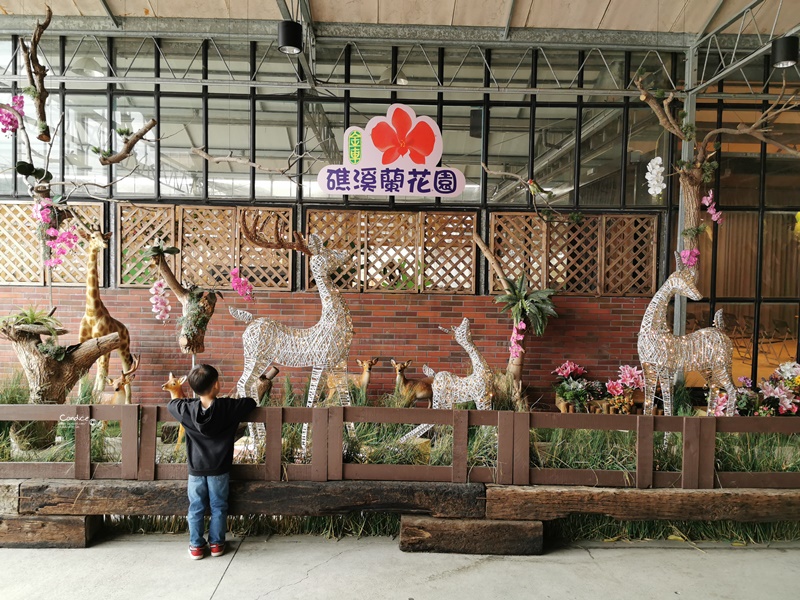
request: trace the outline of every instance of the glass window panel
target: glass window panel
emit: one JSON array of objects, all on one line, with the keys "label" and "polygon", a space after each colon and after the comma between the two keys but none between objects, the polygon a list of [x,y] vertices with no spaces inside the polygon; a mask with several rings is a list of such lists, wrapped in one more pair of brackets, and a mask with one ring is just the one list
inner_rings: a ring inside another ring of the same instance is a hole
[{"label": "glass window panel", "polygon": [[[391,47],[387,46],[375,46],[367,44],[356,44],[352,44],[351,65],[351,72],[350,74],[352,83],[366,84],[378,83],[385,72],[391,65]],[[360,90],[356,93],[360,96],[364,93]]]},{"label": "glass window panel", "polygon": [[[0,194],[9,194],[13,191],[14,168],[14,164],[12,160],[12,149],[15,138],[9,135],[0,135]],[[0,95],[1,101],[5,102],[10,99],[7,95],[4,99]]]},{"label": "glass window panel", "polygon": [[622,138],[622,108],[592,108],[583,110],[583,116],[581,136],[581,164],[579,204],[583,206],[620,206],[621,174]]},{"label": "glass window panel", "polygon": [[627,206],[663,206],[666,202],[666,189],[659,198],[655,198],[649,194],[646,176],[648,163],[657,156],[662,158],[662,164],[665,168],[664,175],[666,184],[671,168],[668,162],[668,148],[670,137],[659,124],[656,115],[648,108],[631,108],[629,114],[629,125],[628,144],[626,156],[626,185],[625,202]]},{"label": "glass window panel", "polygon": [[577,88],[577,76],[579,64],[579,53],[574,50],[539,49],[537,53],[537,88],[569,88],[571,84]]},{"label": "glass window panel", "polygon": [[[516,174],[524,180],[528,180],[530,107],[501,107],[497,106],[490,109],[490,125],[488,166],[490,170]],[[528,197],[528,187],[520,184],[517,180],[493,175],[489,175],[488,181],[487,198],[489,203],[497,205],[526,205]]]},{"label": "glass window panel", "polygon": [[286,88],[268,87],[263,88],[263,93],[281,93],[285,90],[289,93],[296,91],[291,85],[298,81],[297,70],[297,59],[282,53],[278,50],[276,41],[264,41],[257,44],[256,53],[256,70],[255,75],[256,81],[273,84],[273,86],[286,85]]},{"label": "glass window panel", "polygon": [[[752,303],[724,303],[715,305],[717,310],[723,310],[724,329],[734,344],[732,367],[734,385],[739,386],[743,384],[738,379],[743,377],[750,378],[752,373],[753,343],[753,326],[755,310]],[[769,375],[768,371],[765,376]]]},{"label": "glass window panel", "polygon": [[459,198],[442,198],[442,203],[465,204],[479,204],[481,196],[480,186],[482,169],[481,164],[481,136],[479,131],[470,131],[470,116],[472,111],[476,111],[476,118],[479,123],[483,109],[477,108],[478,100],[475,107],[465,106],[444,106],[442,123],[443,147],[442,165],[463,171],[466,180],[465,191]]},{"label": "glass window panel", "polygon": [[198,81],[202,79],[202,37],[191,39],[165,39],[160,42],[160,75],[163,82],[161,86],[162,92],[174,91],[179,92],[194,91],[187,88],[187,84],[170,84],[169,80],[178,81],[184,80],[189,81]]},{"label": "glass window panel", "polygon": [[485,60],[481,50],[476,46],[468,48],[453,48],[449,47],[445,49],[445,68],[444,85],[455,87],[483,87],[484,82]]},{"label": "glass window panel", "polygon": [[740,68],[730,73],[723,81],[723,91],[727,94],[751,94],[760,92],[764,84],[764,64],[763,59],[748,62]]},{"label": "glass window panel", "polygon": [[491,69],[494,79],[490,84],[505,88],[522,88],[535,87],[531,79],[532,64],[534,53],[534,48],[529,48],[522,52],[518,49],[512,50],[493,49],[491,57]]},{"label": "glass window panel", "polygon": [[[248,82],[250,76],[249,42],[242,40],[238,40],[229,42],[216,40],[211,40],[209,44],[208,55],[208,80]],[[249,94],[249,85],[231,85],[227,86],[223,85],[212,87],[212,91],[233,94]]]},{"label": "glass window panel", "polygon": [[[792,207],[800,207],[800,178],[798,174],[797,157],[791,156],[768,144],[766,148],[766,180],[765,201],[767,206]],[[800,143],[800,113],[792,111],[781,115],[774,124],[772,135],[780,134],[778,139],[782,144],[797,148]]]},{"label": "glass window panel", "polygon": [[784,362],[797,361],[798,312],[798,303],[766,303],[761,305],[760,326],[762,332],[762,342],[759,354],[759,376],[762,371],[762,365],[770,370],[765,375],[766,377],[778,365]]},{"label": "glass window panel", "polygon": [[[10,39],[6,38],[7,39],[0,39],[0,75],[11,75],[13,71],[12,44]],[[4,82],[0,84],[0,91],[6,91],[11,88],[9,83]]]},{"label": "glass window panel", "polygon": [[182,98],[161,97],[161,129],[160,156],[161,163],[160,190],[162,196],[203,196],[203,159],[190,153],[191,147],[202,147],[204,143],[203,136],[203,114],[201,98]]},{"label": "glass window panel", "polygon": [[[761,143],[748,136],[722,135],[720,139],[720,196],[718,201],[720,206],[759,206]],[[723,114],[722,127],[735,128],[741,123],[753,123],[761,112],[748,110],[725,110]]]},{"label": "glass window panel", "polygon": [[[65,180],[82,183],[89,182],[108,184],[108,169],[100,164],[98,154],[92,148],[105,152],[109,150],[109,138],[107,100],[105,95],[68,95],[66,97],[66,107],[63,126],[65,138]],[[90,190],[101,196],[106,195],[106,190]],[[51,96],[47,101],[55,104],[57,97]],[[51,128],[53,123],[51,114]]]},{"label": "glass window panel", "polygon": [[[255,194],[257,199],[281,198],[294,200],[296,196],[296,183],[291,179],[296,173],[296,166],[289,167],[289,161],[295,151],[298,142],[297,127],[297,103],[293,101],[276,101],[258,99],[256,105],[256,157],[255,162],[268,169],[281,170],[289,169],[286,174],[264,172],[256,170],[256,190]],[[308,158],[304,164],[308,165]]]},{"label": "glass window panel", "polygon": [[[411,46],[399,46],[398,51],[398,73],[395,81],[400,85],[404,80],[410,85],[438,86],[438,49],[434,46],[424,46],[417,44]],[[436,99],[436,92],[412,92],[407,94],[399,93],[400,98],[406,97],[418,99]]]},{"label": "glass window panel", "polygon": [[[625,83],[625,87],[628,87],[631,82],[633,75],[639,72],[644,76],[644,84],[650,89],[655,89],[668,90],[673,89],[673,83],[670,77],[672,66],[672,54],[668,52],[658,51],[653,50],[645,52],[632,52],[630,61],[631,69],[628,79]],[[634,87],[631,83],[630,87]]]},{"label": "glass window panel", "polygon": [[[627,83],[625,69],[625,57],[622,51],[601,50],[595,48],[586,52],[583,65],[583,90],[623,90]],[[591,102],[605,101],[610,102],[621,102],[624,97],[618,94],[604,95],[592,95],[588,93],[584,93],[585,98]]]},{"label": "glass window panel", "polygon": [[[758,214],[754,212],[730,212],[725,213],[724,225],[717,228],[718,241],[717,248],[717,295],[725,297],[755,297],[758,224]],[[701,260],[703,255],[701,248]]]},{"label": "glass window panel", "polygon": [[[250,158],[250,103],[246,100],[231,100],[211,98],[209,103],[208,141],[209,153],[213,156],[227,156],[238,157],[249,162]],[[226,196],[240,198],[250,198],[250,168],[246,165],[234,163],[209,163],[208,188],[208,196]]]},{"label": "glass window panel", "polygon": [[81,37],[67,37],[65,44],[66,76],[75,80],[68,79],[66,83],[67,89],[91,90],[104,90],[108,87],[104,80],[108,72],[107,43],[105,39],[92,36],[85,36]]},{"label": "glass window panel", "polygon": [[345,83],[345,50],[346,44],[341,45],[321,45],[316,47],[316,59],[315,66],[317,79],[324,83]]},{"label": "glass window panel", "polygon": [[114,51],[115,69],[117,77],[126,79],[124,83],[116,84],[116,89],[122,91],[139,91],[152,92],[154,87],[152,83],[137,83],[133,80],[140,78],[152,78],[154,74],[155,48],[152,38],[123,38],[115,38],[113,47]]},{"label": "glass window panel", "polygon": [[568,204],[574,201],[575,140],[576,124],[576,111],[575,107],[555,108],[537,107],[535,119],[534,178],[544,190],[552,192],[551,204]]},{"label": "glass window panel", "polygon": [[[114,194],[122,196],[154,196],[155,190],[156,144],[145,141],[155,139],[157,129],[153,129],[144,139],[136,144],[130,157],[118,164],[113,166],[114,172],[113,179],[124,178],[115,185]],[[155,114],[153,96],[116,96],[115,100],[115,111],[113,116],[115,128],[124,128],[134,132],[139,131]],[[119,149],[122,142],[118,135],[115,139],[115,149]]]},{"label": "glass window panel", "polygon": [[795,214],[787,212],[767,213],[764,217],[762,285],[762,293],[764,297],[773,298],[795,298],[800,297],[800,244],[794,238]]}]

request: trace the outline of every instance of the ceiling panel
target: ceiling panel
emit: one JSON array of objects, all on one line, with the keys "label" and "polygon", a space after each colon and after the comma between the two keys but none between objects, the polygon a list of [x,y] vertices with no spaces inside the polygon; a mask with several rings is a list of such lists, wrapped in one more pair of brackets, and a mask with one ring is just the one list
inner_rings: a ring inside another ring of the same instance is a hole
[{"label": "ceiling panel", "polygon": [[496,0],[492,2],[488,2],[485,0],[456,0],[455,8],[453,16],[453,25],[460,26],[476,26],[505,28],[513,0]]},{"label": "ceiling panel", "polygon": [[452,25],[455,0],[379,0],[378,22],[384,24],[442,25]]},{"label": "ceiling panel", "polygon": [[591,2],[584,0],[533,0],[533,6],[528,18],[527,27],[546,28],[581,29],[597,29],[609,5],[612,0],[595,0]]},{"label": "ceiling panel", "polygon": [[310,0],[311,15],[315,22],[341,22],[370,23],[374,24],[378,22],[378,0]]},{"label": "ceiling panel", "polygon": [[[600,29],[609,30],[664,31],[669,31],[686,4],[690,0],[612,0],[600,23]],[[705,0],[704,4],[713,6],[713,2]]]}]

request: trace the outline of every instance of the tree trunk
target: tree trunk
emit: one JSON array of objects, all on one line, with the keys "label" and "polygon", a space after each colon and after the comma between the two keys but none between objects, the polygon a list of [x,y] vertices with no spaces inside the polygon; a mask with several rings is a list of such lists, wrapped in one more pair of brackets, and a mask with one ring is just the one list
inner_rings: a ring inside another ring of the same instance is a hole
[{"label": "tree trunk", "polygon": [[[702,172],[699,168],[690,170],[679,170],[679,177],[681,188],[683,192],[684,214],[684,219],[681,232],[689,229],[693,229],[699,226],[700,220],[700,210],[702,195]],[[691,237],[683,236],[683,244],[684,249],[689,250],[697,248],[697,241],[696,237]]]},{"label": "tree trunk", "polygon": [[101,356],[120,347],[119,333],[115,333],[92,339],[69,349],[65,357],[59,361],[40,352],[41,336],[45,333],[36,331],[33,325],[24,330],[19,327],[7,329],[3,332],[10,340],[19,359],[29,384],[30,403],[49,404],[64,404],[68,394],[80,379],[86,374],[93,363]]}]

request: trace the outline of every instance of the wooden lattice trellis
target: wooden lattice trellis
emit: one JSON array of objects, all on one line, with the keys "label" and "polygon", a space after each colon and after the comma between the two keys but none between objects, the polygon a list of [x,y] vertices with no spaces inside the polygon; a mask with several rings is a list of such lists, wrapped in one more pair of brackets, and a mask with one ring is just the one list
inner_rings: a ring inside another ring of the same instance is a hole
[{"label": "wooden lattice trellis", "polygon": [[[656,288],[657,218],[651,215],[634,215],[586,217],[580,224],[547,221],[532,213],[493,213],[491,219],[491,250],[498,259],[509,277],[516,278],[523,273],[534,288],[554,288],[561,294],[578,295],[651,296]],[[491,288],[494,293],[502,291],[501,285],[492,272]]]},{"label": "wooden lattice trellis", "polygon": [[[80,240],[79,244],[65,256],[62,264],[48,270],[52,275],[52,280],[55,285],[76,286],[85,286],[88,255],[88,243]],[[70,202],[68,207],[86,225],[102,225],[103,221],[104,207],[102,203]],[[98,254],[98,283],[101,288],[104,284],[104,255]]]},{"label": "wooden lattice trellis", "polygon": [[[150,247],[162,244],[166,247],[175,246],[175,210],[173,206],[137,206],[121,203],[117,212],[117,255],[120,259],[117,265],[117,280],[121,287],[149,287],[156,277],[157,273],[152,267],[147,251]],[[174,270],[174,256],[167,254],[169,267]]]},{"label": "wooden lattice trellis", "polygon": [[[474,213],[425,213],[368,211],[318,211],[308,212],[308,233],[317,233],[336,247],[350,247],[359,259],[352,268],[342,270],[333,278],[340,289],[367,292],[410,293],[473,293],[475,288],[475,250],[472,238],[476,219]],[[314,286],[307,280],[306,285],[310,289]]]},{"label": "wooden lattice trellis", "polygon": [[180,250],[179,258],[181,283],[185,286],[192,285],[209,289],[228,288],[230,270],[234,268],[235,252],[234,244],[236,228],[236,208],[196,207],[178,207]]},{"label": "wooden lattice trellis", "polygon": [[43,284],[43,279],[41,249],[41,244],[34,227],[31,211],[32,203],[8,202],[1,202],[0,207],[0,225],[4,234],[0,237],[0,283],[4,285],[33,284]]},{"label": "wooden lattice trellis", "polygon": [[237,227],[237,236],[236,263],[241,267],[240,276],[248,278],[255,288],[262,289],[291,291],[291,276],[293,268],[293,252],[289,250],[268,249],[256,246],[251,243],[242,235],[240,225],[242,216],[249,220],[257,216],[261,217],[265,223],[263,230],[266,236],[272,235],[276,228],[276,221],[280,230],[286,235],[290,235],[292,230],[292,211],[288,208],[273,208],[269,209],[255,208],[244,209],[240,208],[236,219]]}]

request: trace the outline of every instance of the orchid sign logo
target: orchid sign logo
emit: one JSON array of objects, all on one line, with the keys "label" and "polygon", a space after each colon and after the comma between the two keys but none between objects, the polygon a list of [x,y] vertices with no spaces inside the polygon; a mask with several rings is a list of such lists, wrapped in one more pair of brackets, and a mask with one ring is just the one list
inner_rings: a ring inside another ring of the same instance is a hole
[{"label": "orchid sign logo", "polygon": [[462,194],[465,184],[464,175],[459,170],[437,166],[442,154],[443,147],[441,133],[435,121],[426,116],[418,117],[410,107],[400,104],[394,104],[389,107],[386,117],[376,117],[370,120],[365,129],[350,127],[344,133],[344,164],[326,166],[320,172],[317,179],[319,187],[331,194],[427,196],[453,197]]}]

